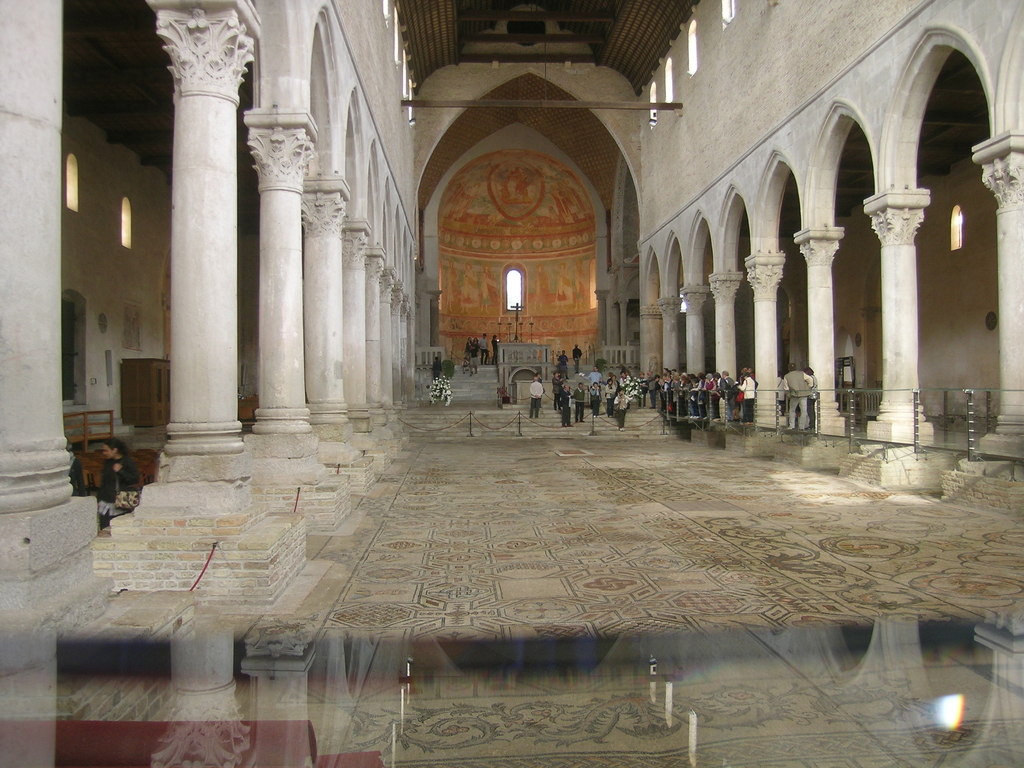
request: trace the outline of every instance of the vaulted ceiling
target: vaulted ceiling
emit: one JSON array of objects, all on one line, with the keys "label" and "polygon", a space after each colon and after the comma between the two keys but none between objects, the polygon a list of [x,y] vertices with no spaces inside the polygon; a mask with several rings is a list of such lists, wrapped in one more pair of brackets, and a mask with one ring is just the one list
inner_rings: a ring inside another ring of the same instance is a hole
[{"label": "vaulted ceiling", "polygon": [[401,21],[405,28],[415,80],[421,84],[437,68],[464,63],[517,62],[588,63],[613,68],[625,76],[638,95],[699,0],[550,0],[529,6],[517,0],[402,0],[400,5]]}]

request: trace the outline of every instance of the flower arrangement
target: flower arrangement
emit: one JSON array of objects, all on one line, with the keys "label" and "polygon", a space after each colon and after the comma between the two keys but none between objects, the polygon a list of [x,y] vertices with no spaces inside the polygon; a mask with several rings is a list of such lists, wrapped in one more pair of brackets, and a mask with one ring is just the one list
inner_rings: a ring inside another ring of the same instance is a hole
[{"label": "flower arrangement", "polygon": [[638,403],[641,395],[641,388],[639,380],[635,377],[627,376],[620,379],[620,388],[629,401]]},{"label": "flower arrangement", "polygon": [[453,396],[450,384],[451,380],[450,377],[442,376],[433,380],[430,387],[430,401],[433,403],[443,401],[445,406],[451,405]]}]

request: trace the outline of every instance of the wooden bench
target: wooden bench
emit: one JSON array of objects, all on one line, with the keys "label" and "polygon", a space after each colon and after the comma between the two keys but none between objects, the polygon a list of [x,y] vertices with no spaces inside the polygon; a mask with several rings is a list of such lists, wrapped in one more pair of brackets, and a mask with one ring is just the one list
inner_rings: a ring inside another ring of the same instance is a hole
[{"label": "wooden bench", "polygon": [[64,431],[67,440],[72,443],[82,443],[81,451],[89,451],[89,442],[97,442],[114,437],[114,418],[112,409],[103,411],[86,411],[64,414]]}]

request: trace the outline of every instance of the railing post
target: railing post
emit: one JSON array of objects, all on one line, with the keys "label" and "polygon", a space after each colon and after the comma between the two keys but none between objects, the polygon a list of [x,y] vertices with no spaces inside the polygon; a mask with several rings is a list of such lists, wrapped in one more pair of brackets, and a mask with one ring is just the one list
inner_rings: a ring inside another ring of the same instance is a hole
[{"label": "railing post", "polygon": [[920,449],[920,425],[919,421],[920,411],[920,390],[915,388],[913,392],[913,447],[915,455],[919,453]]},{"label": "railing post", "polygon": [[471,410],[469,413],[469,437],[473,437],[472,425],[473,419],[473,413]]},{"label": "railing post", "polygon": [[521,410],[517,414],[517,436],[522,437],[521,426]]},{"label": "railing post", "polygon": [[985,390],[985,433],[987,434],[991,429],[991,415],[992,411],[991,406],[992,395],[991,390]]},{"label": "railing post", "polygon": [[812,401],[815,415],[815,424],[814,433],[816,438],[820,438],[821,432],[821,407],[820,390],[817,397]]},{"label": "railing post", "polygon": [[592,436],[596,436],[596,414],[592,411],[591,415],[592,419],[591,433],[589,434]]},{"label": "railing post", "polygon": [[967,457],[969,462],[975,461],[974,456],[976,448],[974,400],[974,389],[964,389],[967,400]]},{"label": "railing post", "polygon": [[856,397],[854,388],[847,390],[848,396],[848,417],[847,421],[848,425],[848,451],[852,453],[854,440],[855,422],[856,417],[855,412],[855,403]]},{"label": "railing post", "polygon": [[774,397],[775,421],[775,430],[777,436],[781,435],[780,416],[781,411],[780,402],[778,395],[778,391],[776,389]]}]

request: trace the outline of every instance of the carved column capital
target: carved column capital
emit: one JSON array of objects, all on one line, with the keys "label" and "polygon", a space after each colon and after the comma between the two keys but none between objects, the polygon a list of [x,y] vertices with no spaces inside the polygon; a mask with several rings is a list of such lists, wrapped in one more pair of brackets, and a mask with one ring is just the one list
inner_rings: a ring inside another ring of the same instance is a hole
[{"label": "carved column capital", "polygon": [[395,281],[395,271],[393,267],[382,267],[379,279],[379,283],[382,302],[390,304],[391,300],[393,286]]},{"label": "carved column capital", "polygon": [[364,261],[367,286],[376,283],[378,286],[378,291],[384,268],[384,254],[382,249],[378,247],[367,247],[364,251]]},{"label": "carved column capital", "polygon": [[821,240],[816,239],[803,242],[799,245],[801,253],[804,257],[808,267],[822,267],[831,268],[835,255],[838,250],[839,244],[839,240]]},{"label": "carved column capital", "polygon": [[364,269],[366,251],[368,246],[369,232],[366,222],[358,221],[348,221],[343,224],[342,231],[342,250],[343,268],[350,269]]},{"label": "carved column capital", "polygon": [[172,63],[169,68],[173,76],[177,95],[206,95],[226,99],[237,106],[239,102],[238,92],[247,64],[253,60],[254,41],[236,10],[209,13],[199,8],[184,10],[160,7],[158,3],[150,2],[157,14],[156,34],[165,42],[164,49],[170,56]]},{"label": "carved column capital", "polygon": [[924,208],[885,208],[871,213],[872,227],[878,236],[883,246],[900,245],[913,245],[917,231],[924,218]]},{"label": "carved column capital", "polygon": [[304,128],[275,126],[269,127],[250,127],[248,143],[251,149],[259,179],[259,192],[276,189],[299,192],[303,190],[303,179],[307,166],[313,155],[313,145]]},{"label": "carved column capital", "polygon": [[996,158],[983,166],[982,180],[985,185],[996,196],[999,210],[1019,208],[1024,204],[1024,153],[1012,152],[1005,156]]},{"label": "carved column capital", "polygon": [[659,305],[655,304],[653,305],[647,305],[641,306],[640,313],[641,317],[655,317],[660,319],[662,315]]},{"label": "carved column capital", "polygon": [[702,311],[705,303],[710,294],[710,288],[706,285],[691,285],[683,288],[683,294],[686,300],[687,306],[687,314],[693,313],[698,314]]},{"label": "carved column capital", "polygon": [[340,192],[327,193],[318,191],[313,193],[308,191],[303,194],[302,205],[302,219],[307,237],[327,237],[338,238],[341,234],[346,211],[346,202]]},{"label": "carved column capital", "polygon": [[738,289],[743,279],[743,274],[740,272],[724,272],[722,273],[713,273],[709,276],[710,284],[710,290],[715,299],[716,303],[729,302],[733,302]]},{"label": "carved column capital", "polygon": [[755,301],[776,301],[778,289],[782,279],[785,260],[785,254],[770,252],[760,252],[749,257],[745,261],[748,280],[752,287]]},{"label": "carved column capital", "polygon": [[670,318],[678,315],[680,311],[681,303],[680,298],[668,297],[658,299],[658,306],[663,317]]},{"label": "carved column capital", "polygon": [[394,313],[400,311],[402,303],[407,299],[404,291],[404,287],[401,281],[396,276],[392,289],[391,301]]}]

